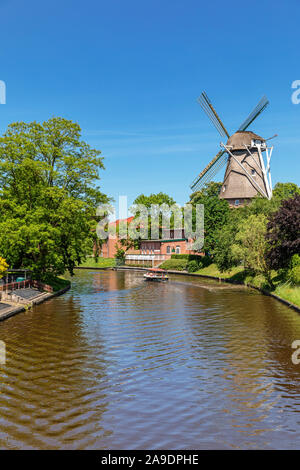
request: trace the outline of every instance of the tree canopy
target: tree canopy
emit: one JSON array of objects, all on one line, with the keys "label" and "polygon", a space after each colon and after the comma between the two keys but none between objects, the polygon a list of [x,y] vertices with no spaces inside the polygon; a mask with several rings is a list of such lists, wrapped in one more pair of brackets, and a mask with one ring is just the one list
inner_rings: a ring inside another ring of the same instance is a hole
[{"label": "tree canopy", "polygon": [[4,257],[10,265],[16,268],[23,267],[32,269],[36,276],[43,277],[45,273],[62,274],[67,268],[71,274],[75,265],[80,262],[92,248],[93,239],[96,238],[92,230],[96,224],[95,216],[97,204],[108,202],[108,197],[102,193],[97,185],[99,177],[99,171],[105,167],[99,150],[92,149],[88,144],[81,140],[81,131],[79,125],[69,120],[57,117],[42,123],[33,122],[28,124],[22,122],[11,124],[6,132],[0,139],[0,255]]},{"label": "tree canopy", "polygon": [[161,192],[160,192],[156,194],[152,193],[148,196],[147,196],[143,194],[139,195],[134,201],[133,204],[135,205],[140,204],[145,206],[149,209],[152,205],[157,205],[168,204],[166,205],[171,206],[176,203],[175,202],[173,198],[165,193]]},{"label": "tree canopy", "polygon": [[[148,196],[141,194],[135,199],[131,208],[132,211],[135,212],[135,219],[137,219],[140,215],[140,211],[135,209],[138,209],[138,205],[143,205],[146,209],[147,213],[148,225],[148,238],[151,239],[155,231],[156,236],[161,238],[162,234],[162,227],[164,218],[170,220],[170,227],[173,228],[174,226],[174,213],[172,213],[171,207],[177,206],[175,200],[170,196],[162,192],[156,193],[156,194],[152,193]],[[136,220],[133,221],[134,224]]]},{"label": "tree canopy", "polygon": [[265,234],[266,234],[267,217],[263,214],[256,215],[251,215],[239,224],[232,248],[233,257],[238,261],[243,263],[245,269],[254,272],[261,273],[269,277],[269,270],[266,262],[267,242]]},{"label": "tree canopy", "polygon": [[218,239],[218,231],[223,227],[224,227],[228,220],[230,212],[230,208],[228,202],[223,199],[219,199],[220,186],[223,184],[212,182],[207,184],[206,184],[203,190],[193,193],[190,197],[190,202],[195,206],[198,204],[204,204],[204,231],[205,235],[204,242],[204,250],[211,253],[216,247]]},{"label": "tree canopy", "polygon": [[293,198],[283,200],[280,207],[270,220],[267,226],[267,239],[269,244],[269,248],[267,256],[270,267],[274,269],[287,268],[293,255],[300,253],[300,194],[295,194]]}]

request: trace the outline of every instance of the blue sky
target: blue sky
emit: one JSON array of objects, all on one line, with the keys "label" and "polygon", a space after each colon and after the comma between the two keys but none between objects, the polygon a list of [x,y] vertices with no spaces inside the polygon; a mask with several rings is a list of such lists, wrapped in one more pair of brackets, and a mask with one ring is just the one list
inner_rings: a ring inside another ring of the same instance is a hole
[{"label": "blue sky", "polygon": [[4,131],[11,121],[42,121],[54,116],[62,116],[78,122],[82,126],[83,137],[90,145],[101,150],[104,157],[106,169],[101,175],[101,189],[116,199],[119,194],[128,196],[130,203],[139,194],[163,191],[173,196],[179,204],[189,200],[189,184],[217,152],[221,138],[195,100],[203,89],[207,92],[229,131],[234,132],[265,93],[269,98],[270,106],[250,129],[267,138],[278,132],[279,137],[273,141],[272,174],[274,184],[278,181],[292,181],[299,184],[300,106],[291,103],[292,81],[300,79],[299,60],[299,1],[276,2],[272,1],[217,1],[205,2],[190,0],[152,0],[70,1],[0,0],[1,27],[0,32],[0,80],[5,80],[7,87],[7,105],[0,105],[0,133]]}]

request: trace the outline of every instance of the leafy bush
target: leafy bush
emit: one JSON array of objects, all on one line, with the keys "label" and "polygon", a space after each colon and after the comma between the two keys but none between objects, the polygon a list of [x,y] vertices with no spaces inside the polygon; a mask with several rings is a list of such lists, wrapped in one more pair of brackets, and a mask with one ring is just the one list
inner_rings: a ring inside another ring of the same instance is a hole
[{"label": "leafy bush", "polygon": [[300,266],[300,256],[297,254],[296,254],[292,256],[290,263],[290,267],[293,268],[299,266]]},{"label": "leafy bush", "polygon": [[125,261],[125,250],[124,250],[120,248],[118,248],[116,252],[115,257],[116,259],[121,261]]},{"label": "leafy bush", "polygon": [[187,269],[189,273],[191,273],[196,272],[199,268],[199,266],[195,260],[191,260],[193,261],[189,261],[187,265]]},{"label": "leafy bush", "polygon": [[204,268],[212,264],[213,262],[212,258],[210,256],[206,255],[198,258],[199,270],[202,266]]},{"label": "leafy bush", "polygon": [[173,254],[175,255],[171,255],[171,259],[183,259],[189,261],[187,262],[194,261],[199,265],[199,268],[198,269],[209,266],[212,262],[212,258],[211,257],[207,255],[205,256],[189,254]]},{"label": "leafy bush", "polygon": [[4,274],[7,270],[9,266],[4,258],[0,257],[0,278],[2,278]]},{"label": "leafy bush", "polygon": [[251,285],[258,288],[268,290],[270,290],[272,287],[269,280],[261,273],[257,274],[244,271],[244,273],[240,273],[244,275],[244,279],[243,280],[246,285]]},{"label": "leafy bush", "polygon": [[290,269],[289,268],[288,275],[289,281],[294,285],[300,285],[300,265],[297,265]]},{"label": "leafy bush", "polygon": [[288,268],[279,270],[279,274],[281,275],[282,281],[284,281],[293,285],[300,285],[300,257],[298,254],[294,254],[291,258]]},{"label": "leafy bush", "polygon": [[170,270],[172,270],[182,271],[186,270],[187,264],[187,260],[185,259],[170,259],[168,260],[167,260],[159,266],[163,269]]},{"label": "leafy bush", "polygon": [[70,285],[70,281],[65,279],[62,277],[58,277],[56,276],[51,273],[46,273],[41,280],[41,282],[42,282],[49,285],[53,287],[54,292],[58,291]]}]

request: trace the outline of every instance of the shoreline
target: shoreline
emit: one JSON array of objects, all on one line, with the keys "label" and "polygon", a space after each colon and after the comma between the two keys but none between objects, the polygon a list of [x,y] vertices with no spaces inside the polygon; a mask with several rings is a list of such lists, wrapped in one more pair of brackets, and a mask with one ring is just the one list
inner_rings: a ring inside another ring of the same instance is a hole
[{"label": "shoreline", "polygon": [[105,270],[114,269],[114,267],[113,266],[101,267],[91,267],[81,266],[78,266],[74,267],[74,270]]},{"label": "shoreline", "polygon": [[[238,281],[233,281],[227,278],[213,276],[196,273],[190,273],[183,271],[167,270],[168,274],[170,274],[195,277],[212,280],[233,285],[237,285],[256,290],[264,295],[272,297],[300,314],[300,307],[288,301],[273,293],[252,285],[243,283]],[[63,295],[65,293],[71,288],[71,282],[70,284],[55,292],[51,293],[44,292],[37,298],[24,305],[13,304],[7,303],[8,307],[1,313],[0,311],[0,322],[1,322],[11,317],[28,310],[34,306],[45,302],[57,296]],[[119,266],[117,267],[77,267],[74,269],[83,270],[99,271],[106,270],[118,270],[122,271],[131,270],[144,272],[150,268],[131,266]]]},{"label": "shoreline", "polygon": [[[292,303],[273,293],[258,287],[254,286],[250,284],[245,284],[241,282],[235,281],[230,280],[230,279],[207,275],[196,273],[189,273],[185,271],[166,270],[169,274],[173,274],[197,277],[209,279],[234,285],[238,285],[253,289],[254,289],[260,292],[264,295],[272,297],[277,300],[284,304],[290,308],[300,313],[300,307]],[[122,270],[137,270],[141,271],[148,270],[149,268],[125,266],[120,267],[112,268],[109,269]],[[94,268],[89,268],[92,269]]]},{"label": "shoreline", "polygon": [[7,303],[8,308],[1,313],[0,311],[0,322],[5,320],[22,312],[26,311],[30,309],[34,306],[45,302],[57,296],[63,295],[66,292],[71,288],[71,283],[63,288],[55,292],[51,293],[43,292],[38,298],[34,299],[26,304],[21,305],[17,306],[19,304],[11,304]]}]

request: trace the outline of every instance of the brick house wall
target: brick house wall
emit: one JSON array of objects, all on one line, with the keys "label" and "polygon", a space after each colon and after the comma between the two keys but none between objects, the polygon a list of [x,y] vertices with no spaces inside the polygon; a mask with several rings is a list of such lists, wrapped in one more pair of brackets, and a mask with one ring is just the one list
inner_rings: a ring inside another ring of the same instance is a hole
[{"label": "brick house wall", "polygon": [[[184,236],[184,229],[172,229],[169,231],[163,230],[162,232],[163,240],[142,240],[140,246],[140,250],[130,249],[126,251],[126,255],[132,254],[139,255],[159,254],[164,255],[165,259],[169,259],[172,254],[195,254],[195,252],[188,249],[190,245],[188,240]],[[118,243],[119,239],[117,235],[109,235],[108,239],[103,244],[100,256],[106,258],[113,258],[117,251],[116,244]],[[124,220],[124,222],[130,223],[133,217]],[[118,220],[110,224],[111,225],[115,224],[117,225],[121,222]]]}]

